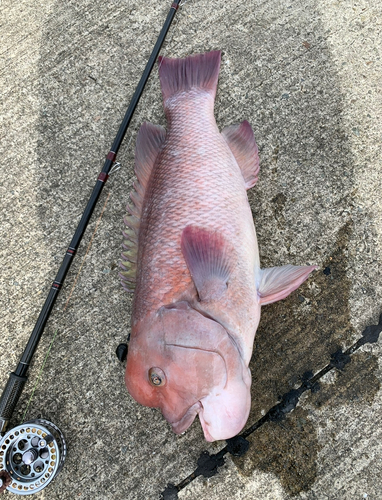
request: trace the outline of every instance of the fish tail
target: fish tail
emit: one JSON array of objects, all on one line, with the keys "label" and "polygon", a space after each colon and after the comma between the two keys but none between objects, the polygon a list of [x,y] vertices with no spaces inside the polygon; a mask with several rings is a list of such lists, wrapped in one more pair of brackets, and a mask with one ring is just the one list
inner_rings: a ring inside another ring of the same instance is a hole
[{"label": "fish tail", "polygon": [[187,57],[183,59],[174,59],[162,57],[158,57],[159,67],[159,74],[163,98],[164,102],[171,97],[179,92],[189,91],[193,88],[198,89],[203,89],[212,93],[215,98],[220,66],[221,55],[221,51],[212,51],[205,53]]}]

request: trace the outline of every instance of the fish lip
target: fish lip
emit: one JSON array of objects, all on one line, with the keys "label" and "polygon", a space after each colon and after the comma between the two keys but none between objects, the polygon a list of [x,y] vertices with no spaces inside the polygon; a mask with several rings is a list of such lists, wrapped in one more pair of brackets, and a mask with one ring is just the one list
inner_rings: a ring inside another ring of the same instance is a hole
[{"label": "fish lip", "polygon": [[181,434],[190,427],[199,411],[203,408],[201,402],[197,401],[195,404],[188,408],[188,409],[185,413],[178,421],[174,422],[169,422],[173,430],[177,434]]},{"label": "fish lip", "polygon": [[204,436],[207,442],[213,442],[217,440],[209,433],[206,423],[204,419],[201,415],[201,413],[199,413],[199,419],[203,430]]}]

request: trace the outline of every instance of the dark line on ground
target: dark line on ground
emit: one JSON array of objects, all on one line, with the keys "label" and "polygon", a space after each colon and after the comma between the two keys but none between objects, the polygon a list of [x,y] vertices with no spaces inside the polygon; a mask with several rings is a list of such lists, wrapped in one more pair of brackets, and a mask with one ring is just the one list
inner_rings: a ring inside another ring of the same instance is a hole
[{"label": "dark line on ground", "polygon": [[229,453],[235,456],[241,456],[245,454],[249,448],[249,442],[245,439],[267,422],[275,422],[283,420],[287,414],[295,409],[302,394],[309,390],[314,393],[318,391],[320,387],[318,382],[325,374],[334,369],[343,370],[346,365],[351,362],[351,355],[361,347],[366,344],[376,343],[382,330],[382,315],[381,313],[378,325],[367,326],[363,332],[361,338],[346,350],[339,349],[331,355],[330,362],[315,375],[311,372],[305,372],[302,377],[302,384],[296,389],[292,389],[280,397],[280,402],[275,405],[260,419],[242,433],[226,441],[227,445],[216,454],[211,455],[206,451],[202,452],[197,462],[197,468],[177,485],[169,484],[161,494],[161,500],[177,500],[179,491],[183,489],[199,476],[208,478],[217,474],[218,470],[225,462],[224,456]]}]

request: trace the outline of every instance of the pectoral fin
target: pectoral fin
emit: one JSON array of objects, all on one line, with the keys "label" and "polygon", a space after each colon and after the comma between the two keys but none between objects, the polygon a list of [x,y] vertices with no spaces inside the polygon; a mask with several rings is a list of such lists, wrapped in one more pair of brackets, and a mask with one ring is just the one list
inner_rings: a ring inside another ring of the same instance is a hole
[{"label": "pectoral fin", "polygon": [[260,279],[258,288],[258,292],[260,299],[260,304],[263,305],[269,304],[285,298],[293,291],[299,287],[308,277],[311,272],[317,268],[317,266],[300,266],[286,265],[281,267],[275,267],[264,269],[260,271]]},{"label": "pectoral fin", "polygon": [[181,241],[181,249],[201,301],[216,300],[220,298],[227,289],[227,285],[231,272],[232,265],[229,258],[229,249],[227,243],[221,234],[195,226],[189,225],[183,231]]}]

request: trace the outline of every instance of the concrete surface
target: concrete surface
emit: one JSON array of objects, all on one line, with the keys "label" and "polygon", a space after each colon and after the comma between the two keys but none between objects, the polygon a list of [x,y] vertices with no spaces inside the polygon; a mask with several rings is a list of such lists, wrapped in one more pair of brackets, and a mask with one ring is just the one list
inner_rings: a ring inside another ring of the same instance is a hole
[{"label": "concrete surface", "polygon": [[[259,239],[263,266],[317,262],[321,268],[306,284],[286,300],[264,308],[251,365],[253,376],[253,403],[248,427],[257,421],[290,390],[299,386],[304,372],[320,372],[338,348],[346,349],[357,341],[366,325],[376,324],[382,308],[381,259],[382,244],[381,159],[381,2],[374,0],[225,1],[188,0],[178,14],[162,53],[174,57],[219,48],[224,52],[215,113],[219,127],[247,118],[254,128],[261,154],[260,182],[249,193]],[[1,184],[1,318],[0,388],[17,362],[39,312],[169,8],[169,2],[106,0],[67,1],[1,0]],[[203,449],[216,454],[226,443],[206,444],[198,421],[182,436],[174,436],[158,411],[138,406],[128,395],[123,385],[123,368],[113,351],[129,332],[130,299],[122,290],[117,277],[124,206],[133,181],[133,144],[139,124],[145,119],[165,125],[156,71],[139,107],[119,159],[123,166],[108,182],[30,370],[30,380],[15,415],[15,423],[21,419],[44,356],[57,327],[59,332],[27,414],[28,419],[41,414],[61,427],[70,445],[65,469],[37,499],[158,499],[169,482],[178,485],[195,470]],[[319,392],[305,391],[296,408],[281,421],[268,421],[248,437],[251,445],[247,454],[239,458],[226,455],[225,465],[211,478],[198,477],[179,492],[179,499],[382,499],[381,341],[358,348],[342,371],[334,368],[319,381]],[[84,264],[79,268],[106,199],[107,205]],[[65,305],[79,269],[80,274],[66,310]]]}]

